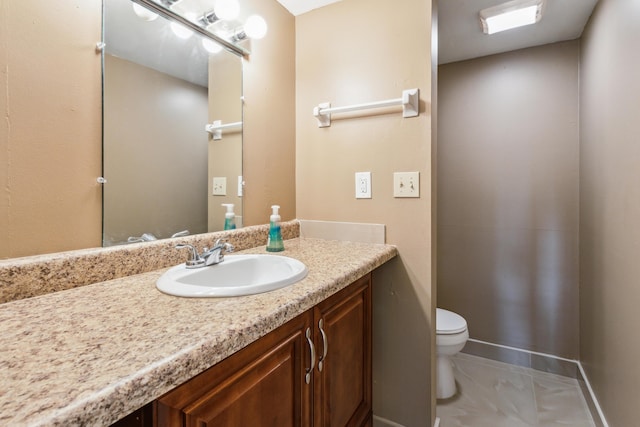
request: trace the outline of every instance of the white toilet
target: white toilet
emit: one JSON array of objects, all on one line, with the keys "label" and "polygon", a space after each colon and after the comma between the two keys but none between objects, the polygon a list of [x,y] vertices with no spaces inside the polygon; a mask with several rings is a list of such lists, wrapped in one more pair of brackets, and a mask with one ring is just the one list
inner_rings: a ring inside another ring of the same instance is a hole
[{"label": "white toilet", "polygon": [[436,308],[436,328],[437,366],[437,399],[446,399],[452,397],[456,392],[456,388],[452,366],[450,358],[461,350],[465,345],[469,337],[466,320],[463,317],[453,312],[444,309]]}]

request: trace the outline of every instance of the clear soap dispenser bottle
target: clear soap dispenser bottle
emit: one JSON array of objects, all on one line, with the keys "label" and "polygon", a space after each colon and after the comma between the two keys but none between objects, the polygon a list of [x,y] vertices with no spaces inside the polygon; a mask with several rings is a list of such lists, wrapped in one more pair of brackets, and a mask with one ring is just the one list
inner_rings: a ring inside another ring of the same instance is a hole
[{"label": "clear soap dispenser bottle", "polygon": [[234,208],[234,204],[222,204],[223,207],[226,207],[227,211],[225,215],[224,230],[229,230],[236,229],[235,218]]},{"label": "clear soap dispenser bottle", "polygon": [[280,222],[281,218],[278,212],[280,207],[279,205],[271,206],[272,210],[272,214],[270,217],[270,224],[269,233],[266,250],[270,252],[279,252],[284,250],[284,246],[282,237],[281,230]]}]

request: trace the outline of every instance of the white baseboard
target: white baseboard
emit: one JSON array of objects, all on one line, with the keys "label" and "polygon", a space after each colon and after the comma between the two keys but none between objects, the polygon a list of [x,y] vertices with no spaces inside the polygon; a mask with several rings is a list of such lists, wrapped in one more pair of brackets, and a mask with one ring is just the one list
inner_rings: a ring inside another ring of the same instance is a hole
[{"label": "white baseboard", "polygon": [[[513,352],[520,353],[524,353],[530,355],[535,355],[543,358],[556,360],[573,365],[578,369],[586,387],[592,404],[596,411],[595,415],[591,409],[591,411],[597,426],[609,427],[602,410],[580,361],[561,357],[549,354],[512,347],[469,338],[468,342],[476,343],[488,347],[499,348]],[[484,355],[480,357],[493,358],[490,356]],[[499,360],[510,364],[511,362],[504,360]],[[599,420],[596,420],[596,415]]]},{"label": "white baseboard", "polygon": [[592,388],[588,378],[586,374],[580,361],[577,361],[577,364],[590,395],[597,412],[604,427],[609,427],[601,407],[597,398]]}]

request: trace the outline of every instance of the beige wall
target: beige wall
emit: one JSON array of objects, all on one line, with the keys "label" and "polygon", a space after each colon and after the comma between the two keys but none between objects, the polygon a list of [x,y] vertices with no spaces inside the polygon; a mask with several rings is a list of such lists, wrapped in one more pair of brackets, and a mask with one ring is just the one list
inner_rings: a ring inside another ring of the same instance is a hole
[{"label": "beige wall", "polygon": [[[382,223],[386,225],[386,241],[398,246],[400,257],[374,275],[374,414],[405,426],[424,426],[432,423],[431,362],[433,350],[431,299],[432,295],[431,264],[432,245],[431,238],[431,87],[430,0],[406,0],[400,9],[395,2],[380,0],[345,0],[296,17],[296,188],[297,215],[300,219]],[[329,101],[335,106],[398,98],[402,89],[420,87],[422,103],[420,117],[403,119],[399,108],[383,114],[372,112],[335,116],[331,127],[319,129],[312,113],[314,105]],[[421,197],[416,199],[394,199],[392,189],[393,173],[399,171],[420,171]],[[372,175],[372,199],[355,199],[355,172],[370,171]]]},{"label": "beige wall", "polygon": [[245,58],[243,82],[244,91],[243,170],[246,183],[243,200],[244,225],[252,225],[268,223],[271,212],[270,205],[277,204],[281,206],[280,212],[283,221],[296,218],[295,197],[295,58],[295,18],[276,1],[254,0],[243,0],[252,11],[263,16],[269,25],[268,34],[263,40],[251,40],[251,55]]},{"label": "beige wall", "polygon": [[207,232],[207,146],[208,138],[204,128],[208,118],[208,94],[206,88],[111,55],[105,55],[104,90],[104,175],[107,180],[104,190],[104,245],[124,244],[130,236],[140,236],[144,233],[151,233],[160,238],[166,238],[179,231],[188,230],[193,234]]},{"label": "beige wall", "polygon": [[439,67],[438,238],[438,306],[457,312],[467,319],[471,338],[572,358],[578,358],[578,172],[579,41],[560,43],[445,65]]},{"label": "beige wall", "polygon": [[95,51],[95,45],[101,38],[101,0],[79,0],[57,3],[55,7],[43,7],[42,1],[30,0],[21,1],[13,0],[0,2],[0,84],[3,94],[0,98],[0,107],[4,116],[0,123],[0,257],[5,258],[99,246],[101,233],[101,189],[95,180],[101,173],[101,101],[100,54]]},{"label": "beige wall", "polygon": [[640,289],[638,285],[640,274],[640,147],[640,81],[637,74],[640,69],[640,3],[633,0],[601,0],[583,38],[581,86],[581,135],[580,250],[581,360],[610,425],[615,426],[638,425],[638,387],[640,383],[640,336],[636,329]]}]

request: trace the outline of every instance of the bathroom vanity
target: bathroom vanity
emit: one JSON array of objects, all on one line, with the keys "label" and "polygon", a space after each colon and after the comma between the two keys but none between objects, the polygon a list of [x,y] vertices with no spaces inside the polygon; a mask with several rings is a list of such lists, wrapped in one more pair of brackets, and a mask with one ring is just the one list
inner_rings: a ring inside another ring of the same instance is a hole
[{"label": "bathroom vanity", "polygon": [[[297,238],[285,241],[285,255],[303,261],[309,268],[308,276],[296,284],[267,293],[231,298],[183,298],[162,294],[154,285],[166,268],[0,305],[0,338],[5,345],[0,354],[3,375],[0,381],[0,425],[9,425],[151,425],[152,417],[162,425],[248,425],[244,420],[270,420],[283,425],[369,425],[371,413],[371,272],[397,255],[393,246]],[[264,254],[264,246],[242,252]]]},{"label": "bathroom vanity", "polygon": [[261,338],[247,347],[158,399],[152,406],[152,414],[158,426],[194,427],[217,426],[279,426],[284,425],[347,426],[362,426],[371,424],[371,280],[368,274],[341,291]]}]

